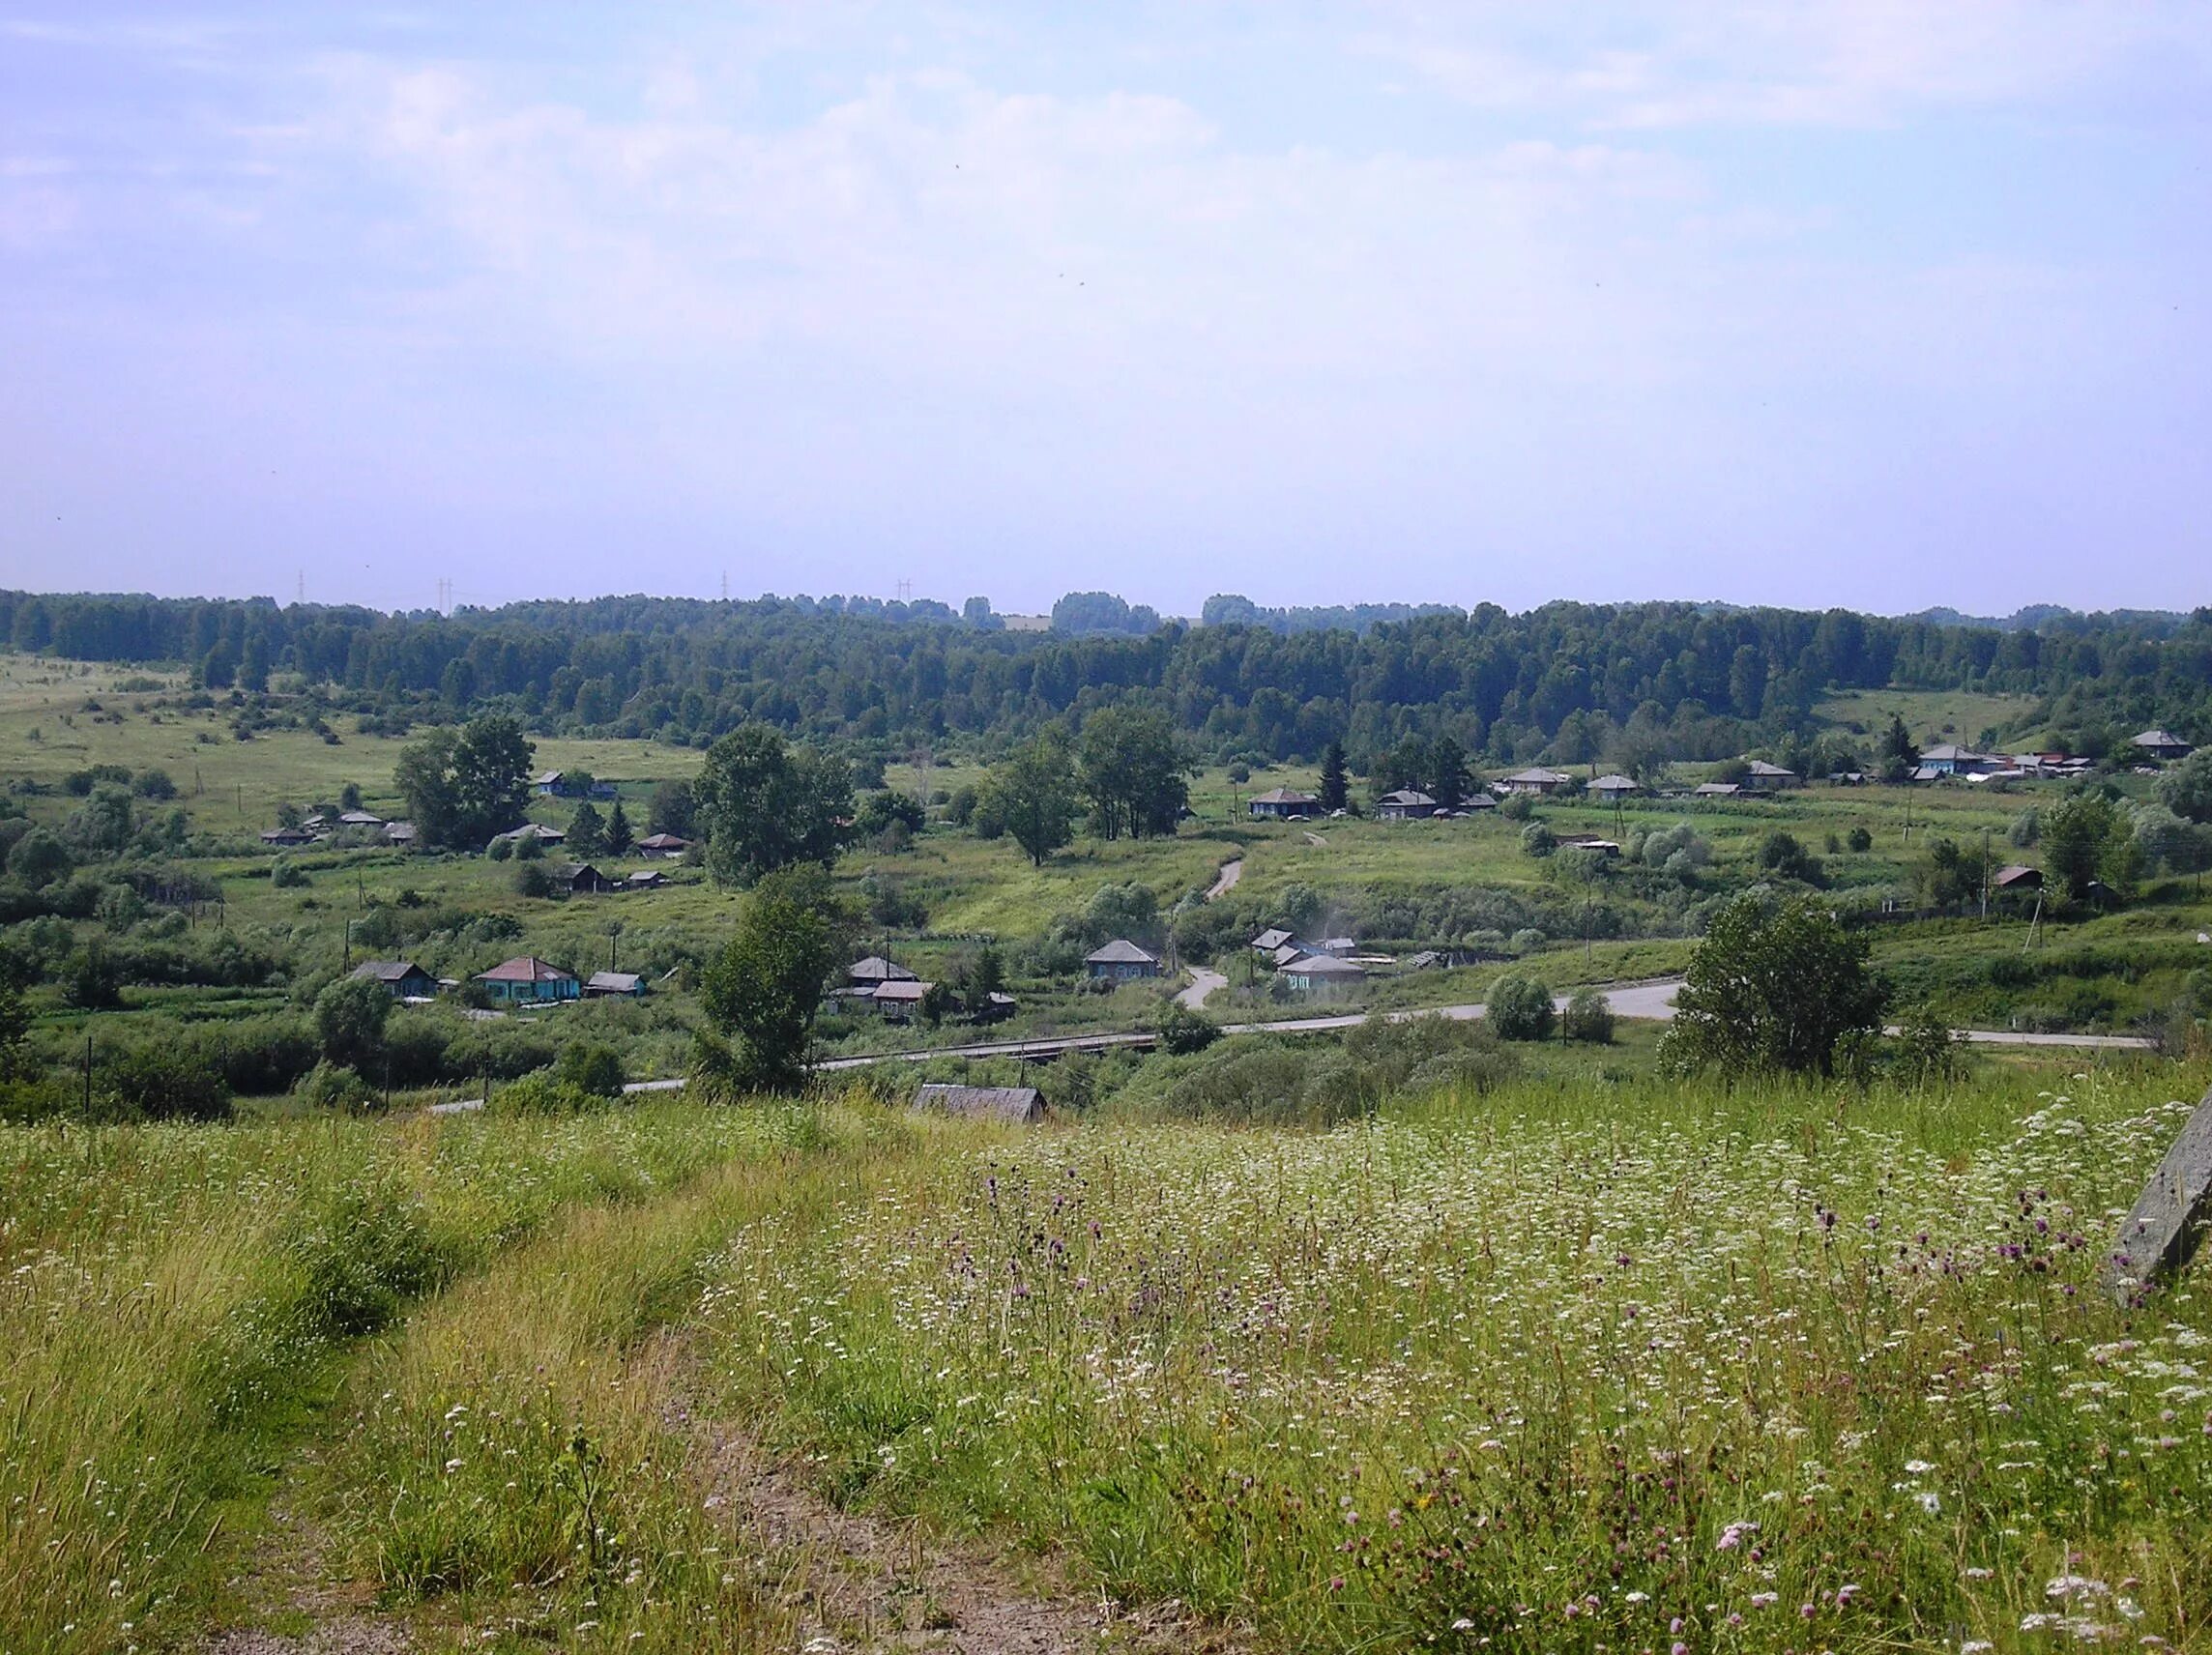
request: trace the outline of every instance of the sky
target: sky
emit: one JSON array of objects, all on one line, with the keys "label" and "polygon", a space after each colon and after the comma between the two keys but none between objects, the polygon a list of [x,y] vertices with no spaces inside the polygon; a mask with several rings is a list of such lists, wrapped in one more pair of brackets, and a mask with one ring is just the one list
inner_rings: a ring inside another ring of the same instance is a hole
[{"label": "sky", "polygon": [[981,596],[1013,613],[1093,588],[1186,615],[1218,591],[1271,603],[1682,598],[1859,608],[2189,607],[2212,600],[2212,17],[2201,1],[1720,0],[1576,5],[1296,0],[1245,4],[474,0],[465,6],[0,0],[0,585],[430,605],[628,592]]}]

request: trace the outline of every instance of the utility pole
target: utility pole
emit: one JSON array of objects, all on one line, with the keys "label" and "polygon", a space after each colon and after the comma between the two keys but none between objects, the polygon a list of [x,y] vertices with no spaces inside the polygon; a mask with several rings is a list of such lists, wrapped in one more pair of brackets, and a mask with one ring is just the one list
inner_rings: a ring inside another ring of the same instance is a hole
[{"label": "utility pole", "polygon": [[93,1035],[88,1028],[86,1035],[83,1067],[83,1110],[86,1119],[90,1119],[92,1095]]},{"label": "utility pole", "polygon": [[1990,828],[1985,825],[1983,831],[1982,880],[1981,902],[1981,920],[1986,925],[1989,915],[1990,870]]},{"label": "utility pole", "polygon": [[353,920],[349,919],[344,922],[344,941],[342,973],[350,976],[350,936]]}]

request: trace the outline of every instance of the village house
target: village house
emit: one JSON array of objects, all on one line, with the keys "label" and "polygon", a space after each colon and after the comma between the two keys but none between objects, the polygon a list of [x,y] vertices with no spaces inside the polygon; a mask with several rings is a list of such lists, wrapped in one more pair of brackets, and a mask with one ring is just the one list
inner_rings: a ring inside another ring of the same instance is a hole
[{"label": "village house", "polygon": [[1706,782],[1698,785],[1692,791],[1692,798],[1726,798],[1737,797],[1743,791],[1737,783]]},{"label": "village house", "polygon": [[592,864],[565,864],[549,871],[554,886],[572,894],[597,894],[616,888],[614,882],[609,880]]},{"label": "village house", "polygon": [[554,1003],[576,1000],[580,995],[580,985],[576,975],[534,955],[513,958],[474,977],[495,1002],[525,1005]]},{"label": "village house", "polygon": [[1318,810],[1320,801],[1317,796],[1279,787],[1254,797],[1248,803],[1248,815],[1255,819],[1294,820],[1307,818]]},{"label": "village house", "polygon": [[1594,779],[1589,785],[1588,791],[1605,801],[1616,801],[1641,792],[1641,785],[1631,778],[1615,772]]},{"label": "village house", "polygon": [[2041,891],[2044,885],[2044,876],[2041,870],[2030,866],[2015,864],[2000,868],[1992,880],[1992,890],[1999,894]]},{"label": "village house", "polygon": [[2192,744],[2163,728],[2154,728],[2140,733],[2131,739],[2130,744],[2139,756],[2161,762],[2172,762],[2187,758],[2194,749]]},{"label": "village house", "polygon": [[659,889],[668,884],[667,877],[657,870],[647,869],[632,872],[624,879],[624,887],[629,889]]},{"label": "village house", "polygon": [[337,820],[342,828],[383,829],[387,825],[386,820],[366,810],[350,810],[342,813]]},{"label": "village house", "polygon": [[259,836],[263,843],[279,848],[293,848],[314,843],[313,835],[303,828],[279,828],[261,832]]},{"label": "village house", "polygon": [[913,1106],[918,1110],[934,1110],[968,1118],[994,1120],[1011,1124],[1029,1124],[1043,1120],[1048,1107],[1038,1089],[1032,1087],[987,1087],[931,1083],[919,1087]]},{"label": "village house", "polygon": [[1568,775],[1544,768],[1531,768],[1506,776],[1495,785],[1502,793],[1549,796],[1568,784],[1571,779]]},{"label": "village house", "polygon": [[1920,768],[1932,770],[1936,774],[1964,776],[2001,768],[2001,761],[1952,743],[1939,743],[1922,751]]},{"label": "village house", "polygon": [[646,981],[642,974],[606,971],[594,973],[582,985],[583,998],[610,998],[614,997],[642,998],[646,992]]},{"label": "village house", "polygon": [[924,998],[935,985],[910,976],[881,981],[863,1000],[888,1021],[907,1021],[916,1013]]},{"label": "village house", "polygon": [[1470,795],[1462,800],[1458,809],[1450,814],[1460,817],[1466,817],[1477,812],[1497,809],[1497,800],[1487,793],[1478,792]]},{"label": "village house", "polygon": [[856,962],[846,970],[847,980],[852,986],[871,990],[888,981],[916,981],[917,973],[883,957],[870,955]]},{"label": "village house", "polygon": [[1089,976],[1093,980],[1128,981],[1158,976],[1160,969],[1157,957],[1133,943],[1123,939],[1118,939],[1088,954],[1085,961]]},{"label": "village house", "polygon": [[1403,789],[1386,794],[1377,800],[1377,816],[1384,820],[1412,820],[1433,817],[1438,810],[1435,798],[1416,790]]},{"label": "village house", "polygon": [[666,833],[655,833],[639,841],[636,848],[641,855],[673,859],[682,857],[690,847],[690,841],[677,835]]},{"label": "village house", "polygon": [[1279,967],[1278,972],[1293,992],[1319,997],[1329,997],[1354,986],[1365,979],[1364,968],[1353,961],[1326,954],[1311,954],[1302,956]]},{"label": "village house", "polygon": [[413,823],[405,821],[394,821],[385,824],[381,835],[387,843],[396,848],[413,849],[419,841],[419,830]]},{"label": "village house", "polygon": [[1795,772],[1761,760],[1753,760],[1749,762],[1743,785],[1747,790],[1757,792],[1774,792],[1802,786],[1802,779]]},{"label": "village house", "polygon": [[411,960],[372,960],[364,962],[350,973],[353,977],[376,981],[395,1000],[430,1000],[438,993],[438,983],[428,973]]},{"label": "village house", "polygon": [[562,830],[538,823],[525,823],[519,827],[494,836],[494,842],[503,841],[513,844],[527,838],[535,838],[545,848],[562,843],[567,836]]}]

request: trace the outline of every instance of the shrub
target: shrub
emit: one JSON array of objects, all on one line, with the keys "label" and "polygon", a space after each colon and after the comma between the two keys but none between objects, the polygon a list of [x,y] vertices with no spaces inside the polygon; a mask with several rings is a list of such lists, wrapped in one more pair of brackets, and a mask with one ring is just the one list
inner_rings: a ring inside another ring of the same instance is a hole
[{"label": "shrub", "polygon": [[64,998],[73,1006],[89,1010],[111,1009],[121,1005],[121,970],[103,946],[96,941],[75,949],[62,967],[61,981]]},{"label": "shrub", "polygon": [[1520,847],[1524,854],[1538,858],[1550,857],[1556,849],[1557,839],[1551,828],[1541,822],[1531,821],[1522,829]]},{"label": "shrub", "polygon": [[502,837],[491,841],[486,852],[488,858],[496,862],[505,862],[512,857],[514,850],[514,842]]},{"label": "shrub", "polygon": [[271,867],[270,876],[272,886],[277,888],[294,888],[307,886],[310,882],[307,873],[294,862],[290,857],[280,856],[276,858]]},{"label": "shrub", "polygon": [[1847,841],[1851,853],[1863,855],[1871,851],[1873,844],[1873,836],[1870,830],[1863,826],[1857,826],[1850,828]]},{"label": "shrub", "polygon": [[382,1095],[364,1080],[355,1068],[332,1063],[326,1060],[319,1062],[297,1083],[292,1095],[304,1105],[318,1112],[363,1114],[373,1112],[382,1106]]},{"label": "shrub", "polygon": [[1609,1044],[1614,1040],[1615,1019],[1606,996],[1594,988],[1584,988],[1574,993],[1561,1018],[1561,1033],[1566,1040],[1593,1044]]},{"label": "shrub", "polygon": [[512,882],[515,892],[525,898],[544,898],[551,895],[553,888],[552,879],[540,861],[525,858],[517,865]]},{"label": "shrub", "polygon": [[1498,805],[1498,815],[1506,821],[1527,822],[1531,818],[1534,806],[1530,796],[1524,793],[1508,794]]},{"label": "shrub", "polygon": [[143,1119],[210,1121],[229,1118],[231,1112],[231,1089],[218,1070],[204,1055],[190,1048],[170,1044],[125,1048],[95,1063],[94,1084],[119,1101],[130,1115]]},{"label": "shrub", "polygon": [[607,1100],[548,1069],[535,1072],[497,1089],[488,1101],[493,1113],[537,1116],[558,1116],[581,1114],[602,1107]]},{"label": "shrub", "polygon": [[301,1291],[293,1306],[297,1331],[315,1341],[353,1338],[378,1331],[395,1320],[405,1301],[432,1289],[451,1274],[454,1261],[433,1241],[419,1198],[396,1188],[345,1188],[335,1195],[289,1241],[287,1251],[301,1274]]},{"label": "shrub", "polygon": [[1409,1076],[1406,1089],[1417,1091],[1452,1091],[1485,1096],[1518,1076],[1522,1067],[1516,1055],[1499,1047],[1462,1049],[1441,1053],[1423,1061]]},{"label": "shrub", "polygon": [[1220,1038],[1220,1027],[1202,1012],[1183,1004],[1180,1001],[1171,1000],[1162,1009],[1155,1023],[1161,1050],[1171,1055],[1183,1056],[1203,1051]]},{"label": "shrub", "polygon": [[1556,1018],[1553,995],[1548,985],[1533,976],[1510,974],[1499,979],[1491,989],[1485,1013],[1493,1032],[1502,1039],[1532,1041],[1546,1039],[1552,1031]]},{"label": "shrub", "polygon": [[626,1078],[622,1059],[612,1047],[598,1042],[576,1040],[564,1046],[553,1069],[555,1080],[599,1098],[614,1098],[621,1095]]}]

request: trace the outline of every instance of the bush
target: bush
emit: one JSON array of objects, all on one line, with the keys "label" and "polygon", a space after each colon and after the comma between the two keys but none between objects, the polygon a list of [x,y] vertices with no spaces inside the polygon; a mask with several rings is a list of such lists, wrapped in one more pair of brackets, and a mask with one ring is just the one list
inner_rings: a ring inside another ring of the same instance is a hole
[{"label": "bush", "polygon": [[1556,849],[1556,836],[1548,826],[1540,822],[1531,821],[1524,828],[1520,837],[1520,847],[1524,854],[1540,858],[1550,857]]},{"label": "bush", "polygon": [[1500,978],[1492,988],[1488,997],[1486,1016],[1493,1032],[1502,1039],[1531,1041],[1544,1040],[1551,1034],[1556,1019],[1553,994],[1548,985],[1533,976],[1511,974]]},{"label": "bush", "polygon": [[280,856],[276,858],[271,867],[270,876],[272,886],[276,888],[294,888],[307,886],[310,882],[307,873],[294,862],[290,857]]},{"label": "bush", "polygon": [[1203,1013],[1172,999],[1162,1009],[1155,1023],[1161,1050],[1171,1055],[1185,1056],[1203,1051],[1220,1038],[1220,1027]]},{"label": "bush", "polygon": [[1610,1044],[1615,1036],[1615,1019],[1606,996],[1594,988],[1584,988],[1574,994],[1561,1018],[1561,1034],[1569,1041],[1595,1044]]},{"label": "bush", "polygon": [[105,948],[96,941],[75,949],[62,967],[61,982],[64,998],[72,1006],[89,1010],[111,1009],[121,1005],[121,971]]},{"label": "bush", "polygon": [[503,837],[491,840],[486,852],[488,858],[496,862],[508,861],[514,854],[514,842]]},{"label": "bush", "polygon": [[538,1116],[563,1116],[586,1113],[602,1107],[607,1100],[571,1082],[559,1078],[552,1069],[534,1072],[496,1090],[489,1100],[489,1109],[496,1114]]},{"label": "bush", "polygon": [[1409,1075],[1406,1089],[1417,1091],[1452,1091],[1485,1096],[1517,1077],[1521,1070],[1520,1060],[1508,1050],[1495,1047],[1463,1049],[1441,1053],[1423,1061]]},{"label": "bush", "polygon": [[1850,828],[1847,842],[1850,851],[1855,854],[1865,854],[1872,850],[1873,836],[1870,830],[1861,825]]},{"label": "bush", "polygon": [[1507,795],[1498,805],[1498,813],[1504,821],[1527,822],[1531,818],[1534,806],[1531,797],[1525,793],[1513,793]]},{"label": "bush", "polygon": [[354,1068],[323,1060],[303,1077],[292,1090],[294,1098],[308,1108],[327,1113],[367,1114],[382,1108],[382,1095]]},{"label": "bush", "polygon": [[552,879],[540,861],[525,858],[517,866],[512,881],[514,891],[524,898],[545,898],[551,896],[553,889]]},{"label": "bush", "polygon": [[119,1101],[130,1116],[142,1119],[210,1121],[227,1119],[232,1113],[231,1090],[218,1070],[202,1053],[178,1045],[149,1045],[124,1049],[95,1062],[94,1085]]},{"label": "bush", "polygon": [[385,1028],[393,1002],[383,984],[368,977],[348,976],[331,983],[315,998],[314,1016],[325,1058],[333,1063],[358,1066],[381,1052]]},{"label": "bush", "polygon": [[593,1096],[611,1099],[621,1095],[626,1078],[622,1059],[611,1046],[596,1042],[577,1040],[564,1046],[553,1071],[557,1083],[574,1087]]},{"label": "bush", "polygon": [[295,1306],[297,1331],[315,1341],[353,1338],[378,1331],[395,1320],[405,1302],[437,1286],[451,1273],[454,1263],[432,1239],[419,1198],[395,1188],[348,1188],[335,1195],[290,1241],[287,1250],[301,1274],[301,1291]]}]

